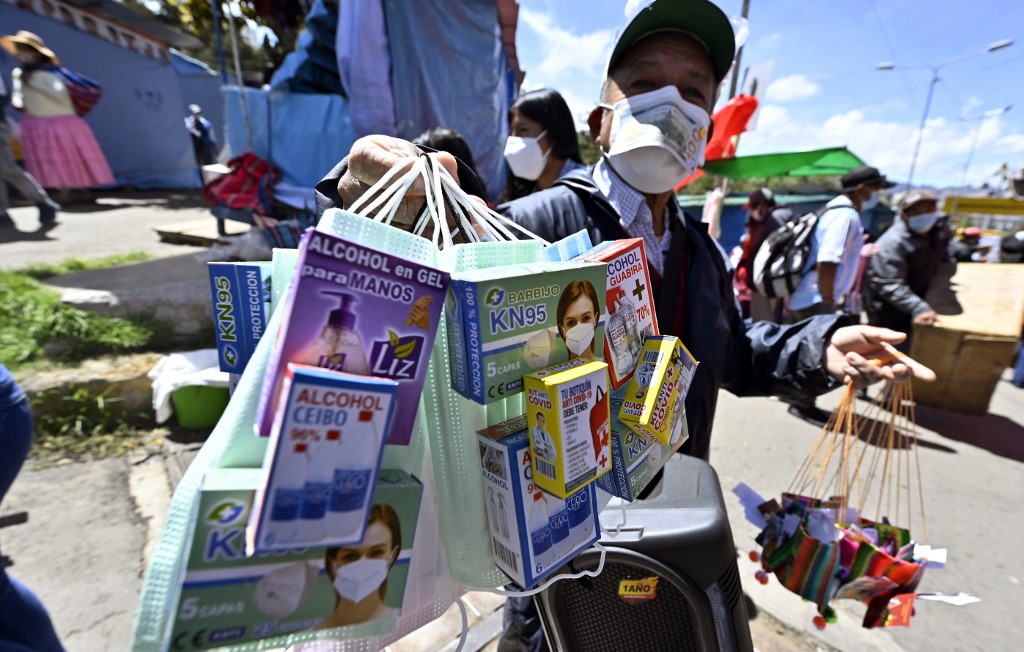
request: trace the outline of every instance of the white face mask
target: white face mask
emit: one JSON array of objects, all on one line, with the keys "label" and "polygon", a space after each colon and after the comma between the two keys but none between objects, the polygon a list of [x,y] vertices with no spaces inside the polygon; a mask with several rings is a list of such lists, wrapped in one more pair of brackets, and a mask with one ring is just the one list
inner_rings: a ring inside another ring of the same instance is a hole
[{"label": "white face mask", "polygon": [[880,200],[879,196],[877,192],[872,192],[868,199],[864,200],[862,204],[861,211],[865,211],[870,210],[874,208],[878,205]]},{"label": "white face mask", "polygon": [[595,325],[592,323],[580,323],[567,330],[565,334],[565,340],[567,348],[575,355],[582,355],[584,351],[588,349],[593,341],[595,334]]},{"label": "white face mask", "polygon": [[671,191],[703,164],[710,117],[704,109],[683,99],[675,86],[666,86],[657,90],[632,96],[619,101],[612,107],[613,115],[607,157],[615,172],[632,187],[644,193],[655,194]]},{"label": "white face mask", "polygon": [[927,233],[935,225],[939,218],[938,214],[934,212],[920,214],[907,218],[908,228],[912,231],[919,234]]},{"label": "white face mask", "polygon": [[546,130],[536,137],[521,137],[511,136],[507,139],[504,151],[504,156],[513,174],[517,177],[532,181],[537,180],[543,171],[550,151],[543,152],[538,140],[545,135]]},{"label": "white face mask", "polygon": [[388,576],[388,562],[384,559],[369,559],[363,558],[336,568],[334,587],[340,596],[357,604],[378,589]]}]

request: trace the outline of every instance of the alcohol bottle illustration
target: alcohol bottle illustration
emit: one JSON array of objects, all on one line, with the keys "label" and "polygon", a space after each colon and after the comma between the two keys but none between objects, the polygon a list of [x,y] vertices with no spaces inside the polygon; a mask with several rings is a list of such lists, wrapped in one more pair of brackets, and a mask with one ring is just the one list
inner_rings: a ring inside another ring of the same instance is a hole
[{"label": "alcohol bottle illustration", "polygon": [[[380,449],[380,436],[371,431],[361,433],[354,428],[343,431],[333,430],[328,432],[327,439],[333,445],[344,447],[343,454],[324,455],[332,461],[332,479],[328,504],[328,521],[330,533],[342,536],[357,532],[361,529],[368,515],[367,504],[372,474],[377,464],[377,454]],[[349,441],[346,437],[359,438],[361,441]]]},{"label": "alcohol bottle illustration", "polygon": [[488,487],[487,490],[488,502],[487,509],[488,509],[487,513],[491,523],[491,529],[495,532],[500,533],[500,527],[498,520],[497,503],[495,499],[494,491],[492,487]]},{"label": "alcohol bottle illustration", "polygon": [[640,353],[643,346],[643,338],[639,330],[636,306],[624,291],[620,288],[618,291],[617,312],[621,312],[625,323],[626,340],[630,354],[630,359],[636,362],[639,358]]},{"label": "alcohol bottle illustration", "polygon": [[295,444],[292,451],[283,455],[278,465],[273,489],[270,513],[271,526],[264,538],[267,544],[272,545],[281,542],[295,541],[299,533],[297,524],[305,490],[305,483],[308,466],[307,444]]},{"label": "alcohol bottle illustration", "polygon": [[585,544],[590,541],[594,533],[594,525],[592,515],[592,507],[590,499],[590,491],[587,487],[567,497],[566,501],[569,523],[570,535],[574,548]]},{"label": "alcohol bottle illustration", "polygon": [[325,533],[325,519],[331,488],[334,463],[330,456],[325,454],[321,451],[315,449],[320,447],[314,444],[314,450],[307,450],[308,459],[301,507],[299,513],[299,523],[302,533],[302,538],[314,541],[322,538]]},{"label": "alcohol bottle illustration", "polygon": [[627,339],[626,321],[621,309],[621,303],[616,296],[609,295],[607,302],[609,313],[607,332],[607,340],[610,346],[616,369],[623,370],[630,369],[635,366]]},{"label": "alcohol bottle illustration", "polygon": [[508,517],[504,501],[505,499],[504,494],[497,494],[498,502],[498,511],[500,528],[501,528],[501,536],[507,540],[509,537]]},{"label": "alcohol bottle illustration", "polygon": [[366,355],[366,350],[360,337],[355,329],[356,318],[351,309],[357,302],[352,295],[344,292],[320,291],[321,295],[335,298],[338,302],[337,307],[331,310],[319,334],[297,357],[295,361],[317,366],[336,371],[342,371],[355,374],[368,375],[369,371]]},{"label": "alcohol bottle illustration", "polygon": [[598,385],[596,392],[596,401],[590,413],[590,424],[595,460],[598,466],[604,466],[602,459],[607,460],[608,453],[607,449],[610,444],[609,431],[609,402],[604,387]]},{"label": "alcohol bottle illustration", "polygon": [[548,496],[544,499],[548,502],[552,542],[552,549],[555,561],[560,561],[568,557],[572,551],[573,547],[570,535],[568,520],[568,511],[565,501],[553,496]]},{"label": "alcohol bottle illustration", "polygon": [[533,498],[533,503],[529,512],[528,526],[530,530],[532,557],[533,562],[536,568],[535,572],[542,572],[551,566],[554,561],[554,557],[552,549],[552,540],[548,505],[542,493],[536,492]]}]

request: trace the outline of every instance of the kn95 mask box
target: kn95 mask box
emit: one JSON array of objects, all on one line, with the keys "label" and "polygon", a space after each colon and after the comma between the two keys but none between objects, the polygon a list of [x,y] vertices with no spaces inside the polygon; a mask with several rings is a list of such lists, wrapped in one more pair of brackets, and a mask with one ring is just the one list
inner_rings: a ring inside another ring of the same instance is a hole
[{"label": "kn95 mask box", "polygon": [[603,314],[607,265],[603,263],[552,263],[548,262],[487,268],[453,274],[447,300],[449,351],[453,390],[483,405],[523,391],[523,375],[575,357],[603,359],[604,326],[600,319]]},{"label": "kn95 mask box", "polygon": [[486,508],[495,562],[499,568],[524,589],[535,586],[598,539],[600,529],[597,512],[595,484],[589,483],[563,499],[543,492],[533,481],[534,474],[526,419],[524,415],[477,432],[483,471]]},{"label": "kn95 mask box", "polygon": [[607,363],[574,359],[524,377],[526,395],[526,407],[536,484],[547,492],[563,498],[611,470],[608,380]]},{"label": "kn95 mask box", "polygon": [[619,415],[621,422],[651,442],[663,445],[679,445],[685,430],[685,399],[697,367],[698,363],[676,336],[653,336],[645,342],[635,373],[627,388]]},{"label": "kn95 mask box", "polygon": [[257,415],[257,431],[262,436],[269,436],[285,366],[291,361],[353,374],[390,378],[399,383],[397,406],[386,443],[405,446],[410,440],[434,340],[440,322],[449,275],[445,272],[311,229],[302,238],[294,281],[285,296],[284,316],[267,369]]},{"label": "kn95 mask box", "polygon": [[605,360],[608,364],[611,388],[619,388],[629,381],[640,357],[640,352],[646,338],[659,333],[651,282],[643,239],[637,238],[604,242],[577,256],[573,260],[605,262],[608,266],[608,272],[605,298],[608,315],[605,328]]},{"label": "kn95 mask box", "polygon": [[683,434],[674,445],[655,444],[642,437],[621,422],[618,417],[627,389],[627,387],[611,390],[609,397],[610,403],[611,450],[612,470],[599,478],[596,483],[598,488],[632,503],[650,483],[672,454],[677,452],[688,436],[686,420],[682,420]]},{"label": "kn95 mask box", "polygon": [[248,553],[294,550],[303,547],[351,544],[362,539],[373,497],[373,489],[389,425],[396,403],[397,383],[389,379],[359,376],[289,363],[282,384],[282,399],[264,460],[265,479],[257,493],[252,512],[247,548]]},{"label": "kn95 mask box", "polygon": [[204,478],[179,580],[180,591],[164,642],[167,650],[202,650],[259,642],[262,648],[284,648],[295,643],[323,636],[323,629],[335,628],[330,637],[342,639],[374,637],[391,633],[401,613],[424,487],[417,479],[400,470],[382,469],[378,476],[366,534],[361,542],[348,546],[311,548],[289,553],[245,555],[244,538],[255,491],[263,476],[259,469],[211,469]]},{"label": "kn95 mask box", "polygon": [[207,265],[210,279],[219,367],[221,371],[233,374],[241,374],[262,337],[271,314],[271,262],[214,262]]}]

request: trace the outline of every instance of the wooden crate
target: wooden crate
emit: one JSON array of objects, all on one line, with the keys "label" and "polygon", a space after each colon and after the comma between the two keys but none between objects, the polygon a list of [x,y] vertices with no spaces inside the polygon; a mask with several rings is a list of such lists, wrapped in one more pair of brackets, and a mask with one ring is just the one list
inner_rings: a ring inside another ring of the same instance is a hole
[{"label": "wooden crate", "polygon": [[921,404],[964,413],[983,414],[987,412],[992,394],[1003,371],[1011,362],[1024,325],[1024,265],[1008,265],[977,263],[960,263],[950,279],[951,268],[940,274],[927,298],[940,317],[938,323],[930,327],[915,327],[911,355],[937,372],[938,380],[931,384],[914,382],[914,399]]}]

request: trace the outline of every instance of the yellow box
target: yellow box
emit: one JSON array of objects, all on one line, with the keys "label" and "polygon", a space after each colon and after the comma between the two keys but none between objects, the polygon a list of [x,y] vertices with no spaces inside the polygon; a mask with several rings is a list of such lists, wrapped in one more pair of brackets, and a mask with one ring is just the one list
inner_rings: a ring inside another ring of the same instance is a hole
[{"label": "yellow box", "polygon": [[621,422],[649,441],[662,445],[674,445],[682,443],[677,439],[685,432],[683,425],[685,417],[685,400],[698,363],[676,336],[651,336],[646,340],[634,375],[629,384],[618,416]]},{"label": "yellow box", "polygon": [[527,395],[527,414],[534,483],[547,492],[563,499],[611,470],[610,425],[608,386],[608,364],[578,358],[525,376],[523,385]]}]

